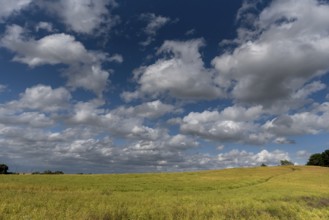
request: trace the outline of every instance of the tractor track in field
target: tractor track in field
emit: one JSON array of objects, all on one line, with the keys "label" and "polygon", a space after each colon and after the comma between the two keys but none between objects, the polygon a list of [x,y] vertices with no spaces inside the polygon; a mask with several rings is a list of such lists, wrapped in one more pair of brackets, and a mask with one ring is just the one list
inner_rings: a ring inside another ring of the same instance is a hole
[{"label": "tractor track in field", "polygon": [[293,168],[287,172],[271,176],[267,178],[258,180],[256,181],[234,185],[227,187],[229,189],[237,189],[249,187],[260,185],[266,183],[275,178],[278,177],[290,174],[299,169],[296,169]]}]

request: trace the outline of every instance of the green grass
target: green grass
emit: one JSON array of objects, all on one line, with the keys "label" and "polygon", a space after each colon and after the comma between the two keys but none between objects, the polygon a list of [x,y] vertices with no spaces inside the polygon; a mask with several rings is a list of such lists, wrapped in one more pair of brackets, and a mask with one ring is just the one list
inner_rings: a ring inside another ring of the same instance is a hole
[{"label": "green grass", "polygon": [[225,170],[179,173],[139,174],[105,175],[0,175],[0,219],[86,219],[94,220],[101,219],[154,219],[158,220],[165,219],[260,219],[268,220],[275,219],[293,220],[298,219],[329,219],[329,168],[313,167],[260,167],[254,168],[229,169]]}]

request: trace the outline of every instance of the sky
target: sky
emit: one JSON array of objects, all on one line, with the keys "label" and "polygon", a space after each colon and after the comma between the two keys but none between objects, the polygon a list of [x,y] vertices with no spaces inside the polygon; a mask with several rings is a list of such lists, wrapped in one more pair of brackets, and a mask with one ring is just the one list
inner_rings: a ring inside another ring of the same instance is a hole
[{"label": "sky", "polygon": [[12,172],[31,172],[47,170],[60,170],[66,173],[119,173],[187,171],[259,166],[263,163],[269,165],[278,165],[281,160],[288,160],[301,165],[305,164],[312,153],[320,153],[328,148],[329,142],[329,0],[240,0],[230,1],[168,0],[164,1],[144,0],[0,0],[0,163],[6,163]]}]

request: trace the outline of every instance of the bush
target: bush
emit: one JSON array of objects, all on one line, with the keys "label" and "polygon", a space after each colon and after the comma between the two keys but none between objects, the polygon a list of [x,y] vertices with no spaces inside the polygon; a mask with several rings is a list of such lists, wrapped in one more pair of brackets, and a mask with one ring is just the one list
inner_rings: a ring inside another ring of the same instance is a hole
[{"label": "bush", "polygon": [[5,164],[0,164],[0,174],[8,174],[8,169],[9,169],[7,165]]}]

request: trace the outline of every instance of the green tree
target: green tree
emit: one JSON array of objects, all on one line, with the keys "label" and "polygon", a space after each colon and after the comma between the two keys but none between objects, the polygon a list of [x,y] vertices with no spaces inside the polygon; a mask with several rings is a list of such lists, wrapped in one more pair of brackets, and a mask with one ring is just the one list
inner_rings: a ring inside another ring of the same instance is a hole
[{"label": "green tree", "polygon": [[329,150],[325,150],[325,151],[321,153],[317,153],[310,156],[308,161],[306,165],[320,166],[329,167]]},{"label": "green tree", "polygon": [[7,172],[9,168],[8,167],[6,164],[0,164],[0,174],[5,174],[9,173]]},{"label": "green tree", "polygon": [[322,152],[321,156],[322,154],[322,157],[323,165],[321,166],[329,167],[329,150],[324,150],[326,151]]},{"label": "green tree", "polygon": [[320,166],[324,166],[324,163],[323,158],[321,153],[318,153],[311,155],[306,165]]},{"label": "green tree", "polygon": [[280,162],[281,166],[285,166],[294,165],[291,161],[285,160],[281,160]]}]

